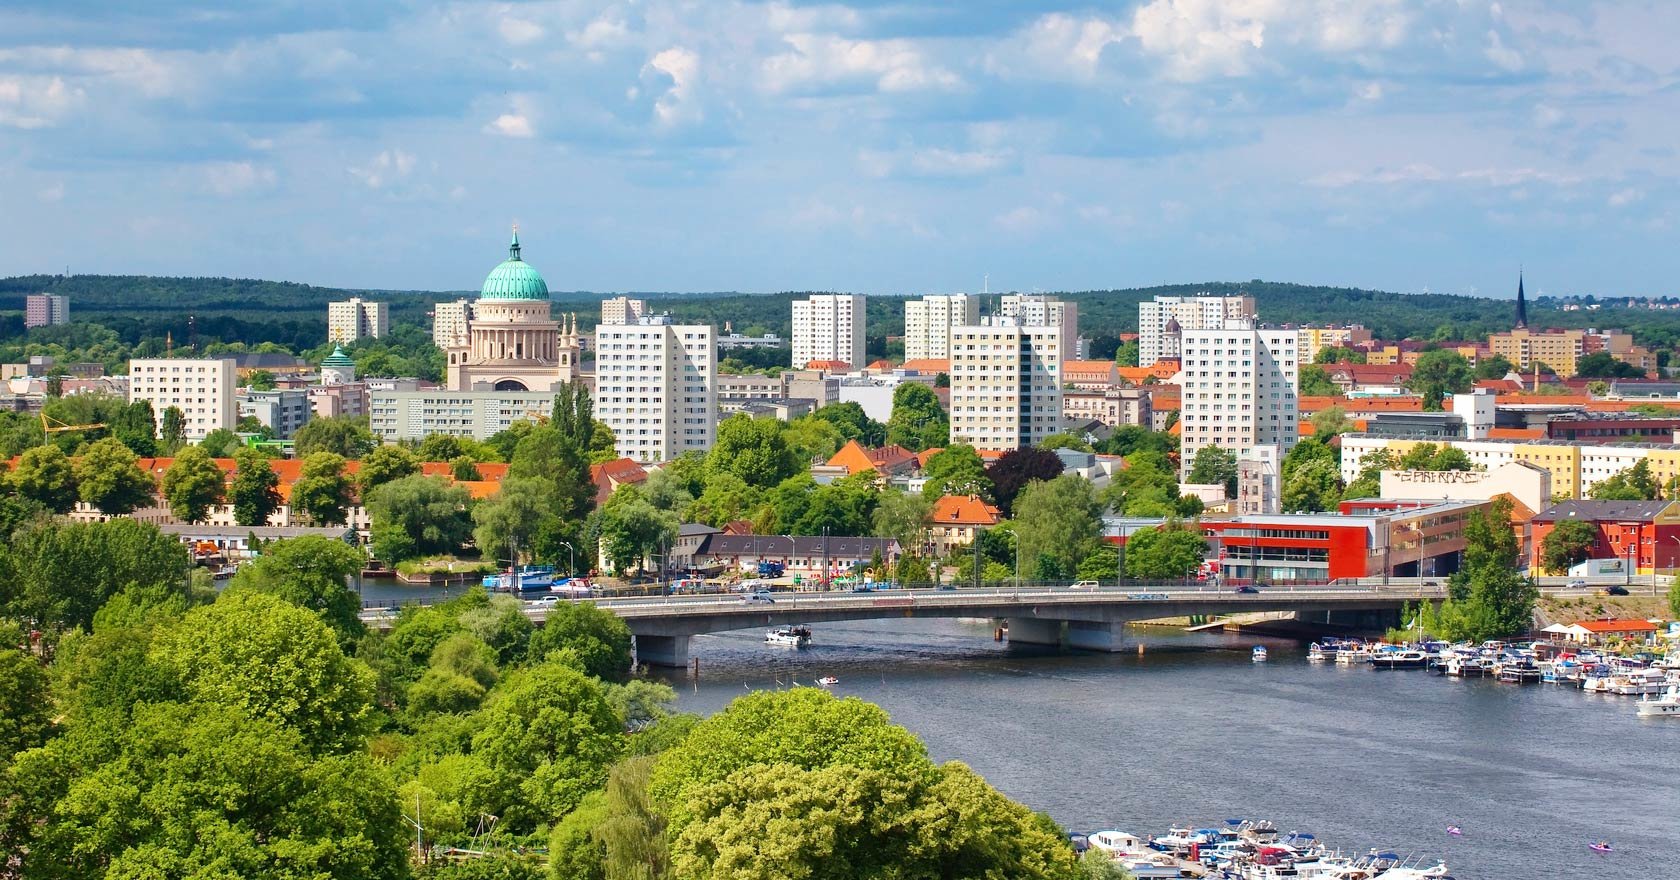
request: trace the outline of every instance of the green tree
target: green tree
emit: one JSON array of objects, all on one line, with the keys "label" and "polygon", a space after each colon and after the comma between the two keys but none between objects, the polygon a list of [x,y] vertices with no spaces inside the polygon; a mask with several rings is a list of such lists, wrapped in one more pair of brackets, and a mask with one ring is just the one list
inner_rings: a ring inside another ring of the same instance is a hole
[{"label": "green tree", "polygon": [[1667,593],[1667,602],[1671,619],[1680,619],[1680,575],[1677,574]]},{"label": "green tree", "polygon": [[[228,458],[233,456],[237,450],[245,448],[245,444],[236,433],[225,428],[218,428],[210,432],[196,445],[213,458]],[[135,450],[138,454],[142,454],[139,450]]]},{"label": "green tree", "polygon": [[1334,396],[1340,394],[1341,389],[1330,381],[1328,372],[1321,366],[1314,364],[1309,364],[1300,366],[1298,377],[1300,396]]},{"label": "green tree", "polygon": [[878,447],[887,442],[887,427],[869,417],[858,402],[847,401],[827,405],[819,408],[812,414],[814,418],[827,422],[837,428],[842,441],[855,440],[865,447]]},{"label": "green tree", "polygon": [[839,450],[844,442],[841,431],[831,422],[819,419],[812,414],[789,421],[783,431],[784,440],[797,461],[804,462],[820,461],[825,462]]},{"label": "green tree", "polygon": [[311,535],[276,541],[266,547],[262,555],[240,566],[228,589],[230,593],[247,590],[275,596],[293,605],[314,612],[346,642],[362,634],[364,630],[359,618],[360,598],[348,585],[348,579],[362,568],[365,558],[359,550],[340,541]]},{"label": "green tree", "polygon": [[96,612],[118,593],[127,590],[180,596],[189,558],[186,549],[172,536],[163,535],[157,528],[125,517],[99,523],[68,523],[46,520],[24,526],[0,546],[0,604],[11,617],[34,619],[41,627],[90,628]]},{"label": "green tree", "polygon": [[735,414],[722,422],[717,428],[717,440],[707,458],[708,475],[733,474],[750,485],[762,487],[774,486],[795,473],[801,466],[785,443],[780,424],[772,420],[757,420],[743,414]]},{"label": "green tree", "polygon": [[390,482],[419,473],[421,460],[415,453],[402,446],[388,445],[378,447],[364,457],[356,479],[359,490],[365,498],[373,489]]},{"label": "green tree", "polygon": [[641,566],[645,559],[656,558],[675,541],[679,523],[675,514],[655,508],[634,485],[625,485],[617,488],[602,509],[600,532],[608,556],[621,573]]},{"label": "green tree", "polygon": [[533,660],[542,661],[555,652],[567,651],[578,660],[586,674],[603,680],[614,681],[623,679],[630,668],[632,639],[629,628],[620,617],[591,603],[558,603],[548,611],[544,626],[536,630],[530,638],[529,653]]},{"label": "green tree", "polygon": [[498,677],[495,650],[474,635],[459,631],[440,642],[431,655],[428,668],[408,690],[408,707],[412,715],[443,713],[463,713],[476,710]]},{"label": "green tree", "polygon": [[1340,407],[1331,406],[1315,413],[1310,420],[1314,430],[1313,436],[1326,443],[1332,437],[1355,430],[1356,426],[1353,421],[1347,418],[1345,411]]},{"label": "green tree", "polygon": [[704,490],[687,509],[687,516],[690,521],[703,523],[716,527],[721,527],[731,521],[747,518],[761,502],[764,492],[731,473],[721,473],[704,481]]},{"label": "green tree", "polygon": [[185,442],[186,425],[183,411],[174,406],[168,406],[162,414],[159,427],[158,451],[164,455],[173,455]]},{"label": "green tree", "polygon": [[1333,460],[1317,458],[1305,462],[1293,469],[1288,478],[1282,483],[1280,503],[1283,509],[1290,512],[1319,512],[1335,510],[1343,495],[1338,469]]},{"label": "green tree", "polygon": [[1020,553],[1024,560],[1052,559],[1057,571],[1063,574],[1072,573],[1099,544],[1101,535],[1101,507],[1089,482],[1082,477],[1064,475],[1048,481],[1029,484],[1016,500],[1014,522]]},{"label": "green tree", "polygon": [[1642,378],[1645,374],[1637,367],[1617,359],[1610,352],[1598,351],[1577,358],[1575,374],[1576,378]]},{"label": "green tree", "polygon": [[1479,641],[1505,637],[1528,630],[1532,624],[1533,606],[1540,593],[1532,580],[1517,574],[1518,544],[1511,523],[1512,502],[1501,496],[1486,508],[1471,513],[1464,530],[1466,546],[1461,569],[1449,579],[1448,597],[1436,614],[1433,628],[1447,639]]},{"label": "green tree", "polygon": [[1473,469],[1473,465],[1464,451],[1448,444],[1421,443],[1415,446],[1398,459],[1397,468],[1403,470],[1430,471],[1468,471]]},{"label": "green tree", "polygon": [[292,486],[291,507],[305,513],[312,522],[320,526],[343,525],[347,520],[347,510],[352,502],[352,484],[345,472],[346,460],[336,452],[317,451],[304,458],[299,477]]},{"label": "green tree", "polygon": [[496,495],[477,504],[472,511],[474,540],[484,557],[495,560],[508,559],[517,565],[518,557],[529,557],[537,535],[555,531],[560,523],[554,511],[556,493],[552,482],[538,477],[510,477],[503,481]]},{"label": "green tree", "polygon": [[557,823],[549,839],[549,880],[607,880],[605,872],[606,846],[595,831],[606,816],[606,796],[604,791],[595,791],[584,797],[577,807]]},{"label": "green tree", "polygon": [[117,439],[108,437],[92,443],[72,467],[80,499],[108,515],[121,516],[154,502],[157,487],[152,477],[140,468],[136,455]]},{"label": "green tree", "polygon": [[73,508],[78,496],[71,462],[64,452],[56,446],[37,446],[23,452],[15,469],[4,476],[6,485],[21,496],[37,502],[56,513],[66,513]]},{"label": "green tree", "polygon": [[667,820],[650,800],[649,789],[654,758],[645,756],[628,759],[612,768],[607,783],[604,816],[593,832],[604,846],[603,866],[606,878],[653,879],[671,877]]},{"label": "green tree", "polygon": [[1504,379],[1507,375],[1515,370],[1515,366],[1503,356],[1495,354],[1485,358],[1478,359],[1474,371],[1474,378],[1478,380],[1487,380]]},{"label": "green tree", "polygon": [[[43,745],[52,726],[52,701],[46,674],[40,661],[18,647],[23,641],[23,635],[16,626],[9,623],[0,623],[0,766],[6,765],[17,752]],[[5,786],[0,782],[0,792]]]},{"label": "green tree", "polygon": [[1343,500],[1377,497],[1381,494],[1380,481],[1382,470],[1395,470],[1398,462],[1392,452],[1385,448],[1368,452],[1360,461],[1361,468],[1357,477],[1347,485],[1343,493]]},{"label": "green tree", "polygon": [[1541,542],[1541,559],[1543,567],[1550,572],[1563,572],[1590,557],[1592,549],[1597,539],[1597,528],[1593,523],[1579,520],[1565,520],[1557,523]]},{"label": "green tree", "polygon": [[375,449],[378,443],[369,430],[366,417],[337,416],[312,419],[298,429],[293,438],[296,458],[305,459],[318,452],[330,452],[348,460],[359,460]]},{"label": "green tree", "polygon": [[791,521],[784,519],[788,526],[784,531],[791,534],[818,535],[862,536],[871,534],[873,517],[881,491],[873,471],[842,478],[827,485],[812,485],[799,516]]},{"label": "green tree", "polygon": [[887,442],[900,445],[913,451],[946,446],[949,441],[948,419],[933,389],[919,383],[903,382],[894,389],[892,410],[887,426]]},{"label": "green tree", "polygon": [[1335,364],[1342,363],[1363,364],[1367,363],[1368,357],[1366,352],[1344,347],[1333,346],[1322,348],[1314,358],[1314,364]]},{"label": "green tree", "polygon": [[1200,566],[1206,557],[1207,543],[1200,530],[1175,521],[1169,521],[1160,526],[1142,529],[1129,535],[1125,548],[1125,563],[1126,575],[1133,578],[1166,579],[1183,577]]},{"label": "green tree", "polygon": [[986,474],[984,464],[974,448],[966,444],[954,444],[930,456],[924,469],[926,480],[923,492],[931,499],[936,499],[944,495],[977,495],[987,499],[991,499],[993,487]]},{"label": "green tree", "polygon": [[267,391],[276,389],[276,377],[271,371],[259,369],[250,372],[246,377],[246,385],[254,390]]},{"label": "green tree", "polygon": [[1651,472],[1649,461],[1642,458],[1632,466],[1593,485],[1587,492],[1594,500],[1656,500],[1661,497],[1660,488]]},{"label": "green tree", "polygon": [[1117,549],[1111,547],[1103,546],[1088,554],[1080,563],[1075,572],[1075,578],[1079,580],[1114,581],[1119,575],[1119,562]]},{"label": "green tree", "polygon": [[440,477],[428,477],[417,473],[376,486],[366,497],[364,502],[370,516],[374,553],[380,558],[393,563],[430,554],[454,554],[473,537],[472,497],[465,487],[452,485]]},{"label": "green tree", "polygon": [[1114,356],[1117,366],[1126,367],[1139,367],[1140,348],[1136,339],[1123,342],[1117,348]]},{"label": "green tree", "polygon": [[466,455],[460,455],[449,460],[451,475],[456,481],[466,482],[483,480],[483,476],[474,459]]},{"label": "green tree", "polygon": [[1215,445],[1208,445],[1196,451],[1187,480],[1188,483],[1210,485],[1223,485],[1227,499],[1236,497],[1237,477],[1237,464],[1235,452]]},{"label": "green tree", "polygon": [[896,539],[907,554],[922,546],[933,504],[924,493],[911,493],[890,489],[880,493],[872,517],[874,536]]},{"label": "green tree", "polygon": [[172,514],[176,519],[191,523],[204,521],[212,509],[222,503],[225,482],[223,472],[201,446],[185,446],[177,454],[172,464],[165,472],[162,479],[162,492]]},{"label": "green tree", "polygon": [[268,460],[255,449],[242,448],[234,453],[235,472],[228,486],[228,498],[233,505],[235,522],[242,526],[266,525],[274,512],[279,509],[282,500],[278,490],[279,479]]},{"label": "green tree", "polygon": [[1469,391],[1473,383],[1473,373],[1468,361],[1456,352],[1442,349],[1421,352],[1406,387],[1424,397],[1424,409],[1440,410],[1446,395]]}]

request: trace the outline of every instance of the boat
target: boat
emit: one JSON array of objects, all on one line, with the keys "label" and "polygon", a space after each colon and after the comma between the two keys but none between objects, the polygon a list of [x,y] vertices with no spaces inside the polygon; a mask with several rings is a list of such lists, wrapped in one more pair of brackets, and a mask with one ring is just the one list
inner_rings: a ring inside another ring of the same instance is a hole
[{"label": "boat", "polygon": [[1589,848],[1597,852],[1608,853],[1613,852],[1613,848],[1610,842],[1601,840],[1590,843]]},{"label": "boat", "polygon": [[1654,699],[1648,695],[1637,703],[1637,717],[1680,717],[1680,685],[1670,685],[1667,691],[1661,696]]},{"label": "boat", "polygon": [[1322,662],[1333,658],[1336,649],[1332,648],[1328,650],[1318,642],[1314,642],[1309,645],[1307,656],[1308,662]]},{"label": "boat", "polygon": [[1408,648],[1379,651],[1371,656],[1370,663],[1373,669],[1387,670],[1408,669],[1423,669],[1428,665],[1429,657],[1422,650]]},{"label": "boat", "polygon": [[805,626],[796,625],[780,627],[765,634],[765,643],[774,645],[801,648],[806,647],[811,644],[813,634],[811,629]]},{"label": "boat", "polygon": [[1360,644],[1346,645],[1337,653],[1336,660],[1337,665],[1349,665],[1367,662],[1373,654],[1366,646]]},{"label": "boat", "polygon": [[1666,674],[1663,670],[1653,669],[1635,669],[1619,675],[1613,675],[1610,682],[1611,692],[1620,695],[1657,695],[1663,692],[1666,682]]},{"label": "boat", "polygon": [[1148,855],[1147,843],[1141,838],[1126,832],[1115,830],[1103,830],[1085,836],[1089,846],[1101,850],[1115,858],[1128,855]]},{"label": "boat", "polygon": [[1495,661],[1492,657],[1472,652],[1458,651],[1448,658],[1445,664],[1444,669],[1446,675],[1458,677],[1484,677],[1492,674]]},{"label": "boat", "polygon": [[820,678],[816,679],[816,683],[820,686],[825,687],[832,687],[838,683],[838,678],[831,676],[825,676]]},{"label": "boat", "polygon": [[1251,654],[1252,662],[1258,663],[1267,661],[1268,657],[1268,650],[1263,646],[1256,646],[1252,649]]},{"label": "boat", "polygon": [[1495,674],[1500,682],[1524,684],[1537,683],[1542,679],[1542,672],[1538,666],[1526,658],[1505,659],[1495,665]]}]

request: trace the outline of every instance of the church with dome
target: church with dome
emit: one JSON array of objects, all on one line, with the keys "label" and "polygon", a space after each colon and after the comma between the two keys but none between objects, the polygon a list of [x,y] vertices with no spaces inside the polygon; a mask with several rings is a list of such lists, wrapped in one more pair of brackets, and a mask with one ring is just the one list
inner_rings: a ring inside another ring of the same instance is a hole
[{"label": "church with dome", "polygon": [[539,272],[523,260],[516,226],[506,259],[489,273],[463,327],[444,348],[447,361],[446,386],[453,391],[550,391],[565,383],[583,378],[579,368],[579,340],[575,314],[553,319],[547,284]]}]

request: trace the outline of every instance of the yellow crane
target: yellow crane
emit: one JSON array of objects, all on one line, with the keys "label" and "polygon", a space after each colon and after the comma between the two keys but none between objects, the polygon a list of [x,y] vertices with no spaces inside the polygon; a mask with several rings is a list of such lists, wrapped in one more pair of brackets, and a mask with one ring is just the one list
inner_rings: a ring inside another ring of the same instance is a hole
[{"label": "yellow crane", "polygon": [[53,433],[96,429],[108,427],[105,423],[100,423],[76,425],[66,423],[50,417],[43,410],[40,415],[44,438]]}]

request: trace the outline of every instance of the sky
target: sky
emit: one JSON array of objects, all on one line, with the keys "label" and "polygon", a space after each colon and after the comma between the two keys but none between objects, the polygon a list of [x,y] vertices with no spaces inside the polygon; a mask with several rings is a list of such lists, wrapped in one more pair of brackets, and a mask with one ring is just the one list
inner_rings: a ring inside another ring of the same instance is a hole
[{"label": "sky", "polygon": [[1511,297],[1520,266],[1532,294],[1679,295],[1680,14],[1671,0],[1592,2],[1585,0],[1156,0],[1088,5],[994,1],[825,4],[646,0],[630,3],[223,0],[8,0],[0,6],[0,273],[236,275],[357,288],[473,289],[504,255],[510,224],[519,223],[525,256],[557,291],[839,290],[878,294],[1089,289],[1253,279]]}]

